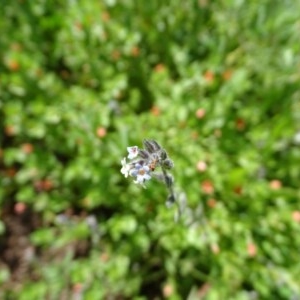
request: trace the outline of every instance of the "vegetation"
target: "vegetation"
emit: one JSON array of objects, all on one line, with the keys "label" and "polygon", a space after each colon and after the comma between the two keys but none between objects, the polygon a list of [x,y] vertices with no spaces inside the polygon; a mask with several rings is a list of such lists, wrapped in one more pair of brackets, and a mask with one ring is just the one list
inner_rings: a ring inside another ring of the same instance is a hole
[{"label": "vegetation", "polygon": [[[299,16],[300,1],[246,1],[242,0],[194,1],[83,1],[15,1],[2,2],[0,46],[2,50],[0,88],[0,214],[0,299],[83,299],[87,300],[110,299],[208,299],[300,299],[299,233],[300,225],[299,187],[300,171]],[[146,182],[146,190],[121,174],[121,160],[127,156],[127,147],[136,145],[141,148],[144,139],[155,140],[165,149],[173,162],[174,190],[179,205],[184,210],[178,219],[178,206],[165,206],[168,193],[165,186],[154,180]]]}]

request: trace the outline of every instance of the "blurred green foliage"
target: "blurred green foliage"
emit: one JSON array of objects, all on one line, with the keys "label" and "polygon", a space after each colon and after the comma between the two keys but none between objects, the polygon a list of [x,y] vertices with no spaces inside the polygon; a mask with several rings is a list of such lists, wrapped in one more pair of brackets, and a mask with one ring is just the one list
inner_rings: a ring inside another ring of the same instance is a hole
[{"label": "blurred green foliage", "polygon": [[[285,0],[281,1],[208,0],[190,1],[57,1],[2,1],[1,35],[0,122],[1,131],[0,166],[0,210],[4,216],[9,206],[13,215],[20,215],[29,210],[40,220],[28,235],[34,249],[27,274],[16,283],[12,278],[13,268],[6,267],[0,270],[1,299],[190,299],[300,299],[299,233],[300,219],[299,197],[300,157],[299,29],[300,1]],[[175,163],[174,172],[178,197],[187,199],[187,206],[179,222],[174,222],[175,208],[165,208],[166,192],[157,182],[149,182],[147,189],[141,189],[122,177],[120,161],[126,154],[126,146],[141,145],[143,138],[152,138],[161,143]],[[0,225],[1,243],[7,245],[5,241],[9,234],[7,223],[2,221]]]}]

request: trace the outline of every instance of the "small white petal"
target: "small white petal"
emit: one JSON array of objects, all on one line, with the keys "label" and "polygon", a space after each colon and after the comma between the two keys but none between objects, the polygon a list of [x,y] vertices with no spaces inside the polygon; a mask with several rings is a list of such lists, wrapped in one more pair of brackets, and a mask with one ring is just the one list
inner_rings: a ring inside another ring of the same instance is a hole
[{"label": "small white petal", "polygon": [[145,180],[150,180],[151,178],[152,177],[148,174],[145,174],[144,177]]},{"label": "small white petal", "polygon": [[142,168],[147,172],[151,171],[150,170],[149,165],[148,167],[147,165]]},{"label": "small white petal", "polygon": [[126,165],[126,158],[124,157],[121,161],[122,166]]},{"label": "small white petal", "polygon": [[122,166],[121,171],[122,174],[127,178],[129,174],[130,168],[131,170],[130,164],[129,166],[126,162],[126,158],[123,158],[121,161]]},{"label": "small white petal", "polygon": [[128,158],[131,159],[132,159],[138,156],[138,148],[137,146],[133,146],[131,147],[127,147],[127,150],[129,154],[128,153]]}]

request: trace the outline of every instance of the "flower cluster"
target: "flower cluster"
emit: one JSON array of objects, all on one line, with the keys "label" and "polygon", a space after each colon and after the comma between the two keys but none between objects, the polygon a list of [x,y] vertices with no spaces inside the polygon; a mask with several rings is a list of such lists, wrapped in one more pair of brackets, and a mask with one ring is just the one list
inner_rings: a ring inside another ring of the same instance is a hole
[{"label": "flower cluster", "polygon": [[[134,183],[139,184],[145,187],[145,183],[153,177],[157,178],[165,183],[169,191],[168,201],[174,202],[175,200],[173,189],[173,176],[166,171],[174,167],[174,163],[168,156],[167,152],[154,140],[144,140],[143,143],[144,148],[140,149],[136,146],[127,147],[129,163],[125,156],[121,161],[122,167],[121,172],[126,178],[129,176],[134,178]],[[161,172],[157,172],[159,168]]]}]

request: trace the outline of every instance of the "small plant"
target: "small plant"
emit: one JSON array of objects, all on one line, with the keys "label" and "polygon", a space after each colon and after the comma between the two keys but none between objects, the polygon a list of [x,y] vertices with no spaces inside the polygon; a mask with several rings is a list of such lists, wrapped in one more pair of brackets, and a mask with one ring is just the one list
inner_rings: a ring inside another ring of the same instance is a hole
[{"label": "small plant", "polygon": [[[139,184],[146,188],[145,183],[150,180],[154,177],[165,184],[168,190],[168,195],[166,204],[168,206],[172,205],[175,201],[175,196],[173,187],[174,179],[172,175],[168,171],[174,167],[174,163],[169,157],[166,151],[154,140],[144,140],[143,143],[144,148],[140,149],[136,146],[127,147],[128,154],[127,158],[131,161],[127,162],[125,156],[121,161],[122,167],[121,172],[126,178],[129,176],[134,178],[134,183]],[[160,168],[160,171],[157,169]]]}]

